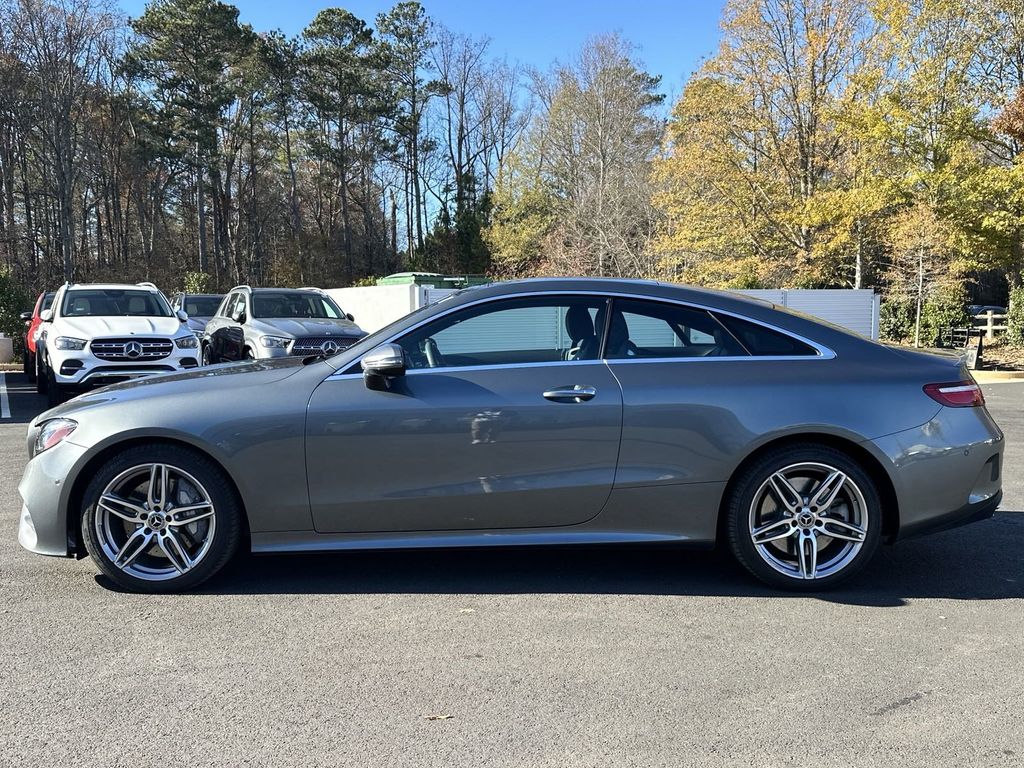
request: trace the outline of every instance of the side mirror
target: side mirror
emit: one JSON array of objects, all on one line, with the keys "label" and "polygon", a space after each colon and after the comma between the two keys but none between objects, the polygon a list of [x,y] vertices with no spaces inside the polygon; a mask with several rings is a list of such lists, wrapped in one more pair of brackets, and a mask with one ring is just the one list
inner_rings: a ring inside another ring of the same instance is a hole
[{"label": "side mirror", "polygon": [[237,308],[231,311],[230,318],[231,320],[238,323],[244,323],[246,318],[244,309],[240,308]]},{"label": "side mirror", "polygon": [[176,311],[176,315],[182,324],[188,322],[188,314],[183,310],[179,309]]},{"label": "side mirror", "polygon": [[53,318],[53,309],[48,309],[40,312],[40,320],[43,322],[51,322]]},{"label": "side mirror", "polygon": [[399,345],[388,343],[374,348],[361,359],[360,363],[364,373],[364,380],[368,388],[378,390],[386,388],[388,379],[404,376],[406,372],[406,366],[404,350]]},{"label": "side mirror", "polygon": [[354,322],[355,320],[354,315],[350,313],[346,313],[346,318],[350,321]]},{"label": "side mirror", "polygon": [[34,313],[30,311],[22,312],[19,316],[21,321],[27,324],[31,323],[32,318]]}]

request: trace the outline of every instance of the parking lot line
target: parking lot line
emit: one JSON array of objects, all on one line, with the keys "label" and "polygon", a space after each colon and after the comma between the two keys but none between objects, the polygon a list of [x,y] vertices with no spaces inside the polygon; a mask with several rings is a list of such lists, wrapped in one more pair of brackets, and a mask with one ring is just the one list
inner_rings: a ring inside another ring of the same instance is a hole
[{"label": "parking lot line", "polygon": [[5,419],[11,417],[6,381],[6,373],[0,371],[0,417]]}]

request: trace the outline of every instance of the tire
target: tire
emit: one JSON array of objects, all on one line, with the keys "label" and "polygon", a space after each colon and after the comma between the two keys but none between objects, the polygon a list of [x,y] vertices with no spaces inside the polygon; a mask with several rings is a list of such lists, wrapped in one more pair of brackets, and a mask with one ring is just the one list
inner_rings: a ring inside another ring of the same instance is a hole
[{"label": "tire", "polygon": [[880,543],[883,515],[880,497],[875,484],[868,473],[848,455],[831,447],[814,444],[797,444],[770,451],[742,470],[733,483],[726,507],[729,545],[737,560],[757,578],[772,586],[795,591],[817,591],[836,585],[859,571],[874,555]]},{"label": "tire", "polygon": [[[236,553],[242,536],[242,509],[234,489],[223,470],[209,458],[184,447],[156,444],[132,447],[112,457],[100,469],[85,490],[80,515],[83,542],[99,570],[122,589],[134,592],[165,593],[192,589],[221,571]],[[153,486],[153,467],[165,467],[174,505],[161,493],[163,470],[158,468]],[[188,516],[183,522],[173,510],[187,510]],[[108,501],[98,504],[102,495]]]},{"label": "tire", "polygon": [[257,359],[252,349],[248,347],[244,347],[243,352],[242,359],[246,361],[253,361]]},{"label": "tire", "polygon": [[23,353],[23,372],[30,383],[34,383],[36,379],[36,367],[35,356],[26,348]]},{"label": "tire", "polygon": [[47,397],[47,403],[49,408],[55,407],[63,403],[68,398],[68,391],[64,386],[60,385],[56,382],[55,375],[51,367],[46,366],[46,380],[45,393]]},{"label": "tire", "polygon": [[47,394],[48,380],[45,363],[37,352],[35,359],[35,368],[36,372],[35,381],[37,394]]},{"label": "tire", "polygon": [[212,358],[212,351],[209,344],[203,344],[201,350],[201,366],[207,366],[215,364]]}]

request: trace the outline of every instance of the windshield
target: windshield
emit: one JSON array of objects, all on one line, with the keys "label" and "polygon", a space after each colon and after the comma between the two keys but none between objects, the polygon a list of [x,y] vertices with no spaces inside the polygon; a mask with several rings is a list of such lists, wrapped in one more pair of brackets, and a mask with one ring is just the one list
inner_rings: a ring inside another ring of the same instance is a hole
[{"label": "windshield", "polygon": [[169,306],[160,294],[145,290],[107,289],[80,289],[66,292],[61,309],[61,315],[65,317],[104,316],[126,316],[171,317],[172,313]]},{"label": "windshield", "polygon": [[273,319],[288,318],[305,318],[338,319],[344,317],[342,310],[331,300],[323,295],[306,292],[262,292],[254,294],[252,300],[252,317]]},{"label": "windshield", "polygon": [[191,317],[213,317],[216,313],[222,299],[222,296],[186,296],[184,301],[183,310]]}]

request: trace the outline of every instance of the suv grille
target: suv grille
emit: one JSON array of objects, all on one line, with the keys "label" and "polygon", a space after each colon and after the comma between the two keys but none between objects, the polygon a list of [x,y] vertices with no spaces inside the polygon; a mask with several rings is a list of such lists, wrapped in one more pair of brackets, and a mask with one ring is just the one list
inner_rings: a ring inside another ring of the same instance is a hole
[{"label": "suv grille", "polygon": [[164,358],[170,355],[173,349],[173,342],[168,339],[109,338],[111,339],[99,339],[92,341],[90,347],[94,356],[102,360],[121,362],[135,362],[156,360]]},{"label": "suv grille", "polygon": [[291,346],[291,355],[334,354],[353,345],[359,339],[348,336],[322,336],[318,337],[306,337],[298,338]]}]

